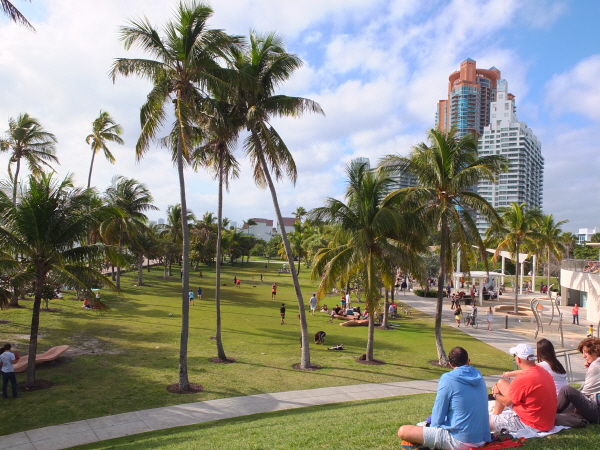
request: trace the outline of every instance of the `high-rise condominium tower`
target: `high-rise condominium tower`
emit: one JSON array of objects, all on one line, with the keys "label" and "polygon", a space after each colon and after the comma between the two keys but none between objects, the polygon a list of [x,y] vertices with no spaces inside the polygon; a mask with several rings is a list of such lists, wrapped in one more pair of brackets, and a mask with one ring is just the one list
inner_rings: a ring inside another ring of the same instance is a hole
[{"label": "high-rise condominium tower", "polygon": [[[500,175],[497,183],[481,182],[477,187],[477,192],[495,207],[508,206],[511,202],[526,203],[529,208],[541,208],[543,195],[543,176],[544,160],[541,154],[541,144],[526,123],[518,121],[516,114],[515,97],[508,92],[506,80],[501,79],[499,70],[493,67],[488,70],[476,69],[476,62],[469,58],[461,63],[460,70],[451,74],[449,78],[448,100],[439,100],[436,115],[436,126],[439,130],[448,131],[455,126],[459,138],[471,132],[479,138],[479,155],[501,154],[509,159],[509,171]],[[483,218],[477,218],[478,231],[483,234],[489,225]]]},{"label": "high-rise condominium tower", "polygon": [[[505,80],[498,81],[497,100],[490,104],[490,123],[484,129],[482,134],[479,138],[479,152],[481,156],[499,154],[509,158],[509,171],[500,175],[497,183],[480,182],[477,190],[480,195],[485,198],[495,207],[508,206],[511,202],[525,203],[528,208],[541,208],[543,197],[543,181],[544,159],[541,153],[541,143],[526,124],[517,120],[514,96],[508,93],[507,84]],[[487,222],[480,217],[477,221],[478,228],[481,234],[488,228]]]},{"label": "high-rise condominium tower", "polygon": [[482,132],[484,127],[489,124],[490,116],[490,103],[496,100],[497,83],[501,78],[500,71],[494,67],[487,70],[476,68],[476,62],[469,58],[461,63],[460,70],[451,74],[449,78],[448,93],[448,99],[439,101],[437,106],[436,119],[436,127],[442,131],[448,131],[454,126],[457,130],[457,134],[459,138],[469,133],[479,136]]}]

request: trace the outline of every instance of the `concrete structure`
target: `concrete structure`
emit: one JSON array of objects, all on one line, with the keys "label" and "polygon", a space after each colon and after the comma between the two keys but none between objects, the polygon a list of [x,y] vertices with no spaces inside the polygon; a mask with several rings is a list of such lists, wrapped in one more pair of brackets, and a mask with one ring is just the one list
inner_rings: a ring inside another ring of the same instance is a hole
[{"label": "concrete structure", "polygon": [[600,273],[592,273],[582,271],[589,261],[577,260],[566,260],[561,262],[561,269],[560,280],[562,305],[573,305],[576,303],[580,306],[586,309],[587,317],[581,317],[596,324],[595,333],[599,332],[596,326],[600,325]]},{"label": "concrete structure", "polygon": [[[296,222],[296,218],[294,217],[283,217],[283,225],[285,229],[286,233],[290,233],[294,231],[294,223]],[[280,233],[279,228],[279,224],[277,224],[278,228],[273,232],[276,234]]]},{"label": "concrete structure", "polygon": [[253,218],[252,220],[258,224],[249,227],[245,222],[242,228],[243,234],[249,234],[266,241],[270,240],[274,233],[273,220],[270,220],[262,218]]},{"label": "concrete structure", "polygon": [[474,60],[468,58],[460,64],[460,70],[453,73],[449,76],[448,93],[448,99],[438,101],[436,116],[436,127],[442,131],[448,131],[454,126],[457,130],[458,138],[470,133],[480,136],[484,127],[489,124],[490,116],[490,103],[496,100],[496,93],[497,83],[501,78],[500,71],[494,67],[487,69],[478,69]]},{"label": "concrete structure", "polygon": [[[499,80],[497,84],[497,100],[490,103],[490,124],[484,127],[483,133],[479,139],[479,156],[496,155],[505,156],[509,161],[509,171],[500,175],[498,180],[495,184],[488,181],[481,181],[477,187],[477,192],[495,207],[507,206],[513,202],[526,204],[528,208],[542,208],[543,194],[543,181],[544,159],[541,153],[541,144],[526,123],[518,121],[516,114],[515,99],[513,95],[508,93],[508,86],[506,80]],[[480,233],[484,234],[489,225],[485,219],[477,218],[477,225]]]},{"label": "concrete structure", "polygon": [[580,244],[584,244],[587,242],[591,241],[591,236],[596,233],[600,232],[597,228],[580,228],[577,234],[578,242]]}]

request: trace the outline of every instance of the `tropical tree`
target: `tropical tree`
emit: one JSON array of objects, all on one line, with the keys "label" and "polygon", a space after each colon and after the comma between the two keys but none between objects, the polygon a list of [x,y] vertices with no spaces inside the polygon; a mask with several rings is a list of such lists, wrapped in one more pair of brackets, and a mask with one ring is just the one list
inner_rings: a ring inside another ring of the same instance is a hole
[{"label": "tropical tree", "polygon": [[297,117],[306,112],[324,113],[318,103],[305,98],[275,94],[275,90],[301,66],[302,62],[298,56],[286,52],[283,41],[274,33],[263,35],[251,33],[248,46],[243,50],[233,49],[234,66],[239,73],[238,96],[237,104],[244,117],[244,124],[249,133],[244,145],[245,151],[250,158],[253,169],[255,181],[260,188],[269,187],[283,243],[285,248],[299,307],[302,341],[302,354],[300,366],[303,370],[310,368],[310,356],[308,334],[304,304],[290,246],[271,173],[278,181],[286,176],[295,183],[297,176],[296,167],[292,156],[284,142],[270,123],[271,118],[279,116],[288,116]]},{"label": "tropical tree", "polygon": [[250,234],[250,231],[252,226],[256,226],[258,223],[253,219],[251,218],[243,222],[243,227],[241,228],[246,228],[247,230],[247,234]]},{"label": "tropical tree", "polygon": [[431,232],[440,230],[440,249],[438,283],[438,294],[436,307],[435,330],[436,345],[439,362],[443,367],[449,364],[443,345],[441,333],[442,305],[444,294],[444,285],[448,271],[452,266],[452,243],[449,236],[455,236],[457,246],[461,251],[461,255],[469,255],[473,243],[481,249],[485,249],[473,216],[478,214],[494,224],[499,218],[494,208],[485,199],[474,192],[473,188],[481,180],[489,180],[494,182],[498,173],[506,168],[506,159],[499,155],[478,157],[477,140],[472,134],[457,139],[455,128],[447,133],[431,128],[428,138],[429,144],[421,143],[415,146],[409,156],[387,156],[382,163],[382,170],[413,174],[417,180],[417,186],[400,189],[389,195],[401,197],[405,203],[404,207],[414,212],[429,227]]},{"label": "tropical tree", "polygon": [[[110,218],[101,225],[101,232],[107,241],[117,240],[118,252],[122,256],[125,243],[134,245],[139,236],[143,236],[147,231],[147,225],[148,219],[144,212],[158,209],[152,204],[153,198],[146,186],[134,179],[121,176],[114,176],[111,186],[106,189],[105,196],[106,202],[113,212]],[[117,267],[116,287],[120,290],[120,267]]]},{"label": "tropical tree", "polygon": [[39,316],[44,287],[47,283],[51,274],[53,282],[74,286],[80,290],[87,291],[101,285],[114,289],[113,283],[100,272],[87,264],[88,260],[103,257],[115,258],[110,248],[101,244],[85,245],[88,229],[96,222],[101,211],[94,208],[89,191],[74,187],[70,176],[61,181],[42,173],[37,177],[30,175],[27,188],[18,204],[3,209],[1,213],[0,228],[0,247],[10,249],[20,256],[20,269],[16,278],[20,286],[31,285],[34,297],[28,355],[30,363],[27,369],[27,386],[32,386],[35,382],[35,360],[37,349],[39,326]]},{"label": "tropical tree", "polygon": [[[35,28],[31,24],[19,11],[9,0],[0,0],[0,8],[9,18],[11,20],[30,29],[30,30],[35,31]],[[24,0],[29,1],[31,0]]]},{"label": "tropical tree", "polygon": [[308,213],[304,207],[300,206],[292,213],[296,220],[297,221],[302,222],[302,220]]},{"label": "tropical tree", "polygon": [[136,46],[149,55],[151,59],[117,59],[113,65],[111,73],[113,80],[119,75],[127,76],[134,75],[152,82],[153,87],[141,109],[141,119],[142,131],[136,146],[137,159],[141,159],[162,128],[168,116],[167,108],[173,105],[174,126],[167,145],[175,150],[173,156],[178,171],[182,214],[183,258],[181,299],[182,303],[182,325],[180,343],[179,374],[179,388],[186,391],[190,389],[187,367],[187,353],[189,322],[189,302],[187,293],[189,288],[189,233],[187,221],[187,208],[184,173],[184,163],[189,163],[194,140],[197,136],[197,126],[200,121],[202,106],[205,100],[204,92],[208,90],[213,92],[228,88],[219,77],[222,71],[218,63],[235,40],[222,31],[207,28],[207,22],[212,14],[212,9],[201,3],[191,1],[187,3],[179,2],[175,19],[166,24],[162,33],[151,25],[146,18],[132,22],[127,26],[121,28],[121,38],[126,49]]},{"label": "tropical tree", "polygon": [[[37,176],[41,174],[44,166],[51,168],[49,162],[58,163],[58,159],[55,155],[56,144],[57,142],[56,138],[52,133],[45,131],[39,121],[26,113],[18,115],[16,120],[12,118],[9,119],[9,126],[4,139],[0,140],[0,151],[5,152],[10,152],[10,156],[8,168],[9,176],[13,185],[13,193],[12,198],[13,206],[16,206],[18,179],[21,167],[21,159],[25,159],[29,170],[32,174]],[[14,175],[12,169],[13,163],[15,167]]]},{"label": "tropical tree", "polygon": [[401,267],[414,273],[419,270],[418,252],[423,250],[425,232],[419,233],[420,226],[418,222],[411,220],[411,214],[402,214],[394,197],[386,197],[392,188],[394,181],[382,172],[375,173],[369,170],[366,164],[354,162],[347,166],[348,184],[345,195],[346,203],[329,197],[324,207],[313,209],[309,217],[336,225],[335,235],[330,246],[319,251],[315,259],[311,275],[312,280],[321,278],[317,296],[321,298],[335,286],[347,286],[351,280],[359,278],[364,280],[363,291],[365,298],[366,308],[369,313],[369,327],[366,354],[366,361],[373,361],[374,316],[379,304],[381,284],[392,287],[395,279],[395,268]]},{"label": "tropical tree", "polygon": [[124,143],[120,136],[123,132],[121,125],[117,124],[108,112],[101,110],[98,117],[92,122],[92,133],[86,137],[86,143],[91,146],[92,153],[92,157],[91,161],[87,187],[90,188],[91,184],[91,179],[95,156],[98,151],[102,150],[106,159],[112,164],[115,164],[115,159],[105,143],[110,142],[114,142],[123,146]]},{"label": "tropical tree", "polygon": [[559,261],[560,261],[565,250],[564,246],[565,240],[562,231],[560,227],[568,222],[568,220],[564,220],[557,222],[554,221],[553,214],[544,214],[539,220],[537,226],[537,231],[539,235],[537,244],[546,250],[547,264],[548,271],[547,274],[547,286],[550,287],[550,270],[551,256],[554,256]]},{"label": "tropical tree", "polygon": [[513,201],[509,207],[501,208],[497,211],[501,214],[501,220],[493,224],[486,232],[486,237],[497,240],[497,247],[494,257],[497,259],[501,251],[508,251],[515,256],[515,289],[514,314],[518,313],[518,296],[520,284],[519,271],[520,273],[520,252],[522,248],[529,250],[535,250],[536,244],[540,239],[540,234],[536,229],[537,225],[542,219],[542,215],[539,209],[528,209],[525,203],[519,204]]}]

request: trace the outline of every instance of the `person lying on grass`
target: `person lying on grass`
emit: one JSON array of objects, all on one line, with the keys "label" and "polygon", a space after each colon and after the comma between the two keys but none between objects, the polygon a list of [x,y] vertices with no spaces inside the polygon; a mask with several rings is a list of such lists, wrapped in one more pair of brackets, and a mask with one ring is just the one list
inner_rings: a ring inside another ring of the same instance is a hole
[{"label": "person lying on grass", "polygon": [[401,447],[407,449],[416,448],[420,443],[431,449],[440,449],[463,450],[481,447],[491,438],[488,415],[487,391],[484,379],[479,371],[471,366],[467,351],[461,347],[454,347],[448,355],[450,366],[453,370],[442,375],[439,382],[435,402],[433,408],[430,427],[406,425],[401,426],[398,432],[398,437],[402,440]]}]

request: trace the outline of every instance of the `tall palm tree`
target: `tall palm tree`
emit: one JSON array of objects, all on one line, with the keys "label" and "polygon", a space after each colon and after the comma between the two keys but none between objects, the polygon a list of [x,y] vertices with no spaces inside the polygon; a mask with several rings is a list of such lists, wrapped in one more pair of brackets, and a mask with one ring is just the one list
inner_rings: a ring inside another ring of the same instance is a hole
[{"label": "tall palm tree", "polygon": [[[151,194],[144,184],[140,183],[134,179],[121,176],[114,176],[112,183],[106,190],[105,195],[107,205],[113,209],[114,213],[111,218],[104,222],[101,228],[101,232],[103,236],[115,236],[118,244],[118,251],[121,256],[126,242],[133,243],[138,235],[143,235],[147,230],[147,225],[148,219],[145,212],[159,209],[152,204],[153,199]],[[116,289],[120,289],[120,267],[117,267]]]},{"label": "tall palm tree", "polygon": [[497,248],[493,258],[497,258],[501,251],[508,251],[515,256],[515,289],[514,314],[518,313],[518,296],[520,284],[519,272],[521,263],[519,254],[522,248],[535,252],[536,244],[540,239],[540,235],[536,229],[538,224],[542,219],[542,215],[540,209],[528,209],[525,203],[519,204],[513,201],[509,207],[501,208],[497,211],[501,214],[501,221],[494,224],[486,231],[486,238],[497,241]]},{"label": "tall palm tree", "polygon": [[90,188],[91,184],[91,179],[95,156],[98,151],[103,150],[105,158],[112,164],[115,164],[115,159],[105,143],[110,142],[115,142],[118,144],[123,145],[124,143],[120,136],[123,132],[121,125],[117,124],[108,112],[101,110],[98,117],[92,122],[92,133],[86,137],[86,143],[91,146],[92,153],[92,157],[91,161],[87,187]]},{"label": "tall palm tree", "polygon": [[303,64],[298,56],[286,52],[283,41],[274,33],[263,35],[251,33],[248,47],[242,51],[233,49],[234,64],[240,75],[238,103],[245,118],[245,126],[249,134],[244,146],[251,160],[255,181],[260,188],[269,187],[289,265],[299,307],[302,341],[302,355],[300,367],[304,369],[310,368],[310,358],[308,332],[304,305],[291,250],[271,173],[278,181],[286,176],[295,183],[297,175],[296,168],[293,158],[283,140],[270,124],[271,118],[279,116],[288,116],[297,117],[306,112],[324,113],[319,104],[306,98],[285,96],[274,92]]},{"label": "tall palm tree", "polygon": [[547,277],[547,286],[550,287],[550,268],[551,256],[554,256],[559,261],[560,261],[565,250],[563,243],[567,242],[563,235],[561,226],[569,222],[568,220],[564,220],[557,222],[554,221],[553,214],[544,214],[538,222],[537,229],[539,236],[538,244],[546,249],[547,266],[548,270]]},{"label": "tall palm tree", "polygon": [[126,49],[137,46],[152,59],[117,59],[113,65],[111,73],[113,80],[119,75],[127,76],[134,75],[152,82],[153,87],[141,109],[141,119],[142,131],[136,146],[137,159],[141,159],[149,147],[150,142],[156,138],[168,116],[167,108],[173,106],[174,125],[171,142],[175,148],[174,159],[178,169],[182,214],[183,253],[182,300],[182,325],[180,343],[179,374],[179,385],[181,390],[190,390],[187,366],[187,353],[189,322],[189,303],[187,294],[189,287],[189,236],[184,174],[184,162],[189,163],[192,146],[196,135],[195,125],[200,121],[200,110],[204,100],[204,90],[218,91],[228,88],[219,78],[221,71],[218,62],[235,39],[220,30],[207,29],[207,22],[212,14],[212,8],[195,1],[178,3],[175,19],[167,23],[161,32],[152,26],[146,18],[132,22],[127,26],[121,28],[121,38]]},{"label": "tall palm tree", "polygon": [[[0,140],[0,151],[5,152],[11,152],[8,166],[9,176],[13,184],[13,194],[12,198],[13,206],[15,206],[17,193],[18,179],[21,167],[21,159],[25,159],[29,170],[34,175],[40,175],[43,171],[44,166],[51,168],[49,162],[59,163],[58,159],[55,154],[57,139],[52,133],[46,131],[37,119],[33,118],[28,113],[23,113],[18,116],[16,120],[12,118],[9,119],[9,128],[4,139]],[[15,166],[15,171],[13,175],[12,171],[13,163]]]},{"label": "tall palm tree", "polygon": [[305,208],[301,206],[300,206],[291,214],[293,214],[296,220],[297,221],[302,222],[303,217],[304,217],[308,214]]},{"label": "tall palm tree", "polygon": [[[20,286],[29,285],[33,287],[34,297],[29,348],[29,362],[35,361],[39,324],[39,315],[43,292],[51,273],[53,281],[70,285],[85,291],[101,285],[115,288],[112,282],[91,266],[86,263],[90,260],[101,256],[115,258],[115,254],[110,254],[111,249],[99,244],[89,245],[82,245],[86,240],[88,230],[98,219],[99,210],[93,207],[89,191],[74,187],[70,176],[61,181],[54,179],[53,175],[42,174],[38,177],[29,176],[27,189],[23,194],[20,202],[2,210],[0,224],[0,248],[8,248],[19,254],[22,268],[17,276]],[[35,363],[29,363],[27,370],[27,385],[32,386],[35,381]]]},{"label": "tall palm tree", "polygon": [[[6,0],[0,0],[0,8],[9,18],[11,20],[17,23],[26,27],[35,32],[35,28],[31,24],[19,11],[10,1]],[[29,1],[31,0],[24,0]]]},{"label": "tall palm tree", "polygon": [[346,203],[329,197],[324,207],[313,209],[310,214],[311,219],[321,220],[337,225],[335,236],[329,247],[322,249],[317,253],[310,278],[322,280],[317,291],[320,299],[335,286],[340,285],[345,286],[351,279],[364,278],[363,290],[365,297],[366,308],[369,313],[369,327],[366,354],[366,361],[373,361],[374,315],[379,303],[381,280],[385,286],[393,286],[395,278],[395,268],[401,267],[414,273],[418,273],[419,265],[418,253],[424,248],[423,241],[415,231],[419,229],[419,222],[407,223],[410,215],[401,213],[397,204],[392,197],[386,197],[395,182],[382,172],[375,173],[369,170],[365,163],[352,163],[347,167],[348,183],[345,196]]},{"label": "tall palm tree", "polygon": [[409,156],[388,156],[382,160],[382,169],[410,173],[416,177],[418,186],[400,189],[390,195],[403,197],[406,203],[405,207],[417,214],[433,233],[439,230],[440,238],[440,265],[438,279],[438,292],[435,323],[435,335],[439,363],[445,367],[449,364],[443,345],[441,333],[442,303],[444,295],[443,289],[449,267],[452,267],[452,252],[450,236],[455,236],[462,255],[470,254],[471,244],[475,244],[481,249],[485,248],[478,232],[473,214],[478,214],[492,222],[498,221],[498,215],[494,209],[484,198],[473,192],[473,188],[481,180],[495,181],[497,174],[506,169],[506,159],[498,155],[479,157],[477,150],[477,139],[471,134],[458,139],[454,128],[448,134],[431,128],[428,135],[429,144],[421,143],[415,146]]}]

